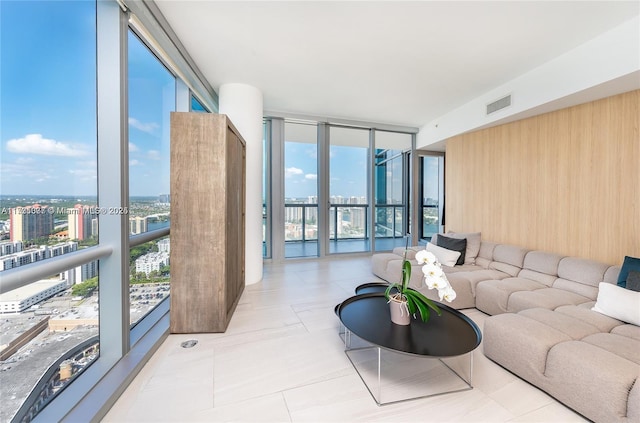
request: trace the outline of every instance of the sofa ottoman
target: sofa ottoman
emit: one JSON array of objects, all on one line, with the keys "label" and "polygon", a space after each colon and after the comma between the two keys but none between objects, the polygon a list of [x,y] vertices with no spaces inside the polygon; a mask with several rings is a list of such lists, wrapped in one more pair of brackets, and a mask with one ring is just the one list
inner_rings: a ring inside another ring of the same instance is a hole
[{"label": "sofa ottoman", "polygon": [[640,327],[622,322],[591,310],[587,305],[575,306],[562,306],[555,310],[538,308],[493,316],[485,320],[483,334],[483,348],[486,356],[515,374],[544,390],[561,402],[595,422],[640,422]]}]

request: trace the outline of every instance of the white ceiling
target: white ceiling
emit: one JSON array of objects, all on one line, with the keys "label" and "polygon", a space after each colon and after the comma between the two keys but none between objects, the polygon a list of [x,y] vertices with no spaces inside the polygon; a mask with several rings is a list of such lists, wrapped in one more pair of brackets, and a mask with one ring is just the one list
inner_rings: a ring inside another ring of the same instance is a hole
[{"label": "white ceiling", "polygon": [[388,1],[384,2],[352,1],[243,2],[156,0],[158,6],[189,53],[214,89],[225,83],[245,83],[256,87],[263,92],[265,110],[284,113],[302,114],[418,127],[638,15],[640,2],[594,1],[474,2]]}]

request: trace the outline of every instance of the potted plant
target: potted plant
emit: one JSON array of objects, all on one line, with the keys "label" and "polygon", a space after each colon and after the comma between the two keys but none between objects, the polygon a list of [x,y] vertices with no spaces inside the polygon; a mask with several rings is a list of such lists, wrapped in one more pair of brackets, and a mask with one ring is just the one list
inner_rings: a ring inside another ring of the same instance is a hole
[{"label": "potted plant", "polygon": [[[430,318],[432,310],[441,316],[441,311],[434,301],[431,300],[415,289],[409,287],[409,283],[412,269],[411,262],[406,259],[406,248],[403,258],[401,283],[392,283],[385,291],[385,296],[390,304],[391,316],[393,322],[398,324],[405,325],[410,324],[410,318],[419,312],[423,322],[427,322]],[[436,288],[439,293],[440,300],[453,301],[456,295],[441,267],[435,256],[430,252],[422,250],[415,254],[419,264],[423,264],[422,270],[424,274],[425,284],[430,289]],[[390,292],[395,289],[395,293]]]}]

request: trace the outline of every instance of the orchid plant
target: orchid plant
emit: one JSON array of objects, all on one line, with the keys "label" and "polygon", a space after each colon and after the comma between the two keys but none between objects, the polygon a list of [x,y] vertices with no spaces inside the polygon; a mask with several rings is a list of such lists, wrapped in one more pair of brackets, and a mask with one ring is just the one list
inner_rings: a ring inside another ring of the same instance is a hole
[{"label": "orchid plant", "polygon": [[[441,316],[441,311],[434,301],[429,299],[421,293],[409,287],[412,267],[410,261],[406,259],[406,249],[405,251],[402,269],[402,279],[400,283],[393,283],[385,290],[385,296],[389,302],[393,300],[405,303],[407,313],[416,317],[416,312],[419,312],[423,322],[428,322],[432,310]],[[430,289],[437,289],[440,301],[444,300],[448,302],[452,302],[456,298],[456,294],[449,282],[440,264],[434,254],[425,250],[418,251],[415,258],[419,264],[423,264],[422,271],[424,275],[425,285]],[[393,289],[398,292],[391,294]]]},{"label": "orchid plant", "polygon": [[437,289],[438,291],[440,301],[444,300],[451,303],[456,297],[456,293],[450,284],[440,264],[434,254],[425,250],[423,250],[416,253],[416,257],[415,257],[419,264],[423,264],[422,270],[425,280],[425,285],[430,289]]}]

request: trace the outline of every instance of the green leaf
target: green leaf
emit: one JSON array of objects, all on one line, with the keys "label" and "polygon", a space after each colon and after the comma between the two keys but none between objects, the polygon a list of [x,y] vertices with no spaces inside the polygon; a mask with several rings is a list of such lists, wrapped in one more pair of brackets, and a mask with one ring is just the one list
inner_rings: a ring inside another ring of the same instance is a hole
[{"label": "green leaf", "polygon": [[385,291],[385,297],[388,301],[390,298],[390,292],[393,288],[397,288],[395,289],[399,290],[398,284],[393,283],[395,284],[390,284]]},{"label": "green leaf", "polygon": [[428,307],[423,303],[417,300],[416,304],[419,308],[421,317],[423,322],[427,322],[429,320],[430,316],[430,311]]},{"label": "green leaf", "polygon": [[416,313],[417,309],[415,301],[412,297],[408,296],[406,296],[407,301],[407,305],[410,313],[412,315]]},{"label": "green leaf", "polygon": [[416,299],[418,300],[433,310],[439,315],[437,316],[441,316],[442,313],[440,309],[435,303],[435,302],[429,299],[421,293],[420,292],[413,289],[408,289],[406,293],[404,294],[409,295],[413,295],[418,298]]},{"label": "green leaf", "polygon": [[410,261],[406,260],[403,263],[403,267],[402,271],[403,275],[402,286],[402,290],[403,292],[407,289],[411,275],[412,267]]}]

